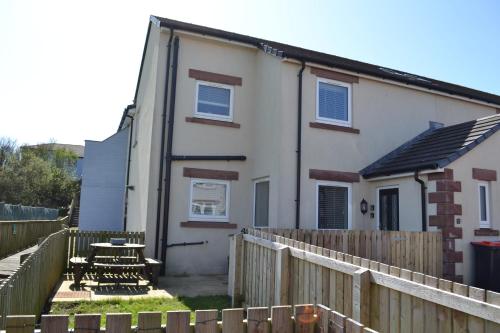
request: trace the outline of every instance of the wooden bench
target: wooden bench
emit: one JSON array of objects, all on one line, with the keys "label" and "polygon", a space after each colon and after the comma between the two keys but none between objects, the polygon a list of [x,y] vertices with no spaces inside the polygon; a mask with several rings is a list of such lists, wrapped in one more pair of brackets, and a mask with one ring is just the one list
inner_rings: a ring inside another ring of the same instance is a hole
[{"label": "wooden bench", "polygon": [[80,283],[83,277],[83,275],[88,265],[87,259],[84,257],[73,257],[69,259],[74,275],[74,283],[76,286],[80,286]]},{"label": "wooden bench", "polygon": [[156,287],[158,284],[158,279],[162,262],[151,258],[146,258],[146,273],[151,284]]},{"label": "wooden bench", "polygon": [[[92,265],[97,268],[98,286],[101,282],[106,281],[119,283],[120,282],[135,282],[137,286],[139,283],[139,274],[136,274],[134,278],[131,273],[137,273],[142,272],[146,268],[146,264],[136,263],[101,263],[97,262]],[[124,277],[116,278],[105,278],[104,273],[106,271],[110,271],[113,273],[118,273],[122,274],[127,273],[129,278],[122,278]]]},{"label": "wooden bench", "polygon": [[[162,262],[151,258],[145,258],[146,264],[138,263],[136,257],[132,257],[96,256],[95,259],[99,262],[93,262],[91,265],[97,269],[98,279],[99,283],[104,280],[103,277],[104,270],[123,272],[138,271],[142,272],[151,284],[156,287],[158,284],[159,275]],[[86,257],[74,257],[69,260],[74,272],[75,285],[79,286],[85,272],[90,268]],[[134,281],[139,282],[134,279]]]}]

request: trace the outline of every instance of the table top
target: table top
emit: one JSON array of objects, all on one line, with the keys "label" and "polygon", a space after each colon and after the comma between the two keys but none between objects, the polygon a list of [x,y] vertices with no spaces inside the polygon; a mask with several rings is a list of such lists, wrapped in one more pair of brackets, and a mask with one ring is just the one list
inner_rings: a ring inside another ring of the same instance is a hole
[{"label": "table top", "polygon": [[113,249],[144,249],[145,245],[144,244],[140,244],[126,243],[122,245],[113,245],[110,243],[93,243],[89,245],[94,248]]}]

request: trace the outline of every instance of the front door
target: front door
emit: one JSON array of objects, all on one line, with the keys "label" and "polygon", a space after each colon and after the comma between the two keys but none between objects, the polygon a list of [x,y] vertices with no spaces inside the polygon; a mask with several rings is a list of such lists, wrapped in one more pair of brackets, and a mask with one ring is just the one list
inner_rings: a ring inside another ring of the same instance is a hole
[{"label": "front door", "polygon": [[380,230],[384,230],[399,231],[399,192],[398,188],[392,188],[388,189],[379,189],[379,224]]}]

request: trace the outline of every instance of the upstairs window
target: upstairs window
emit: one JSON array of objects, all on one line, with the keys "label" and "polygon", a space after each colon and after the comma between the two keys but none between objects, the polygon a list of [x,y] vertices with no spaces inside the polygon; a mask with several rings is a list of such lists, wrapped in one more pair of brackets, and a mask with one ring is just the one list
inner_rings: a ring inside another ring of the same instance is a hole
[{"label": "upstairs window", "polygon": [[231,86],[206,82],[197,82],[196,105],[195,116],[219,120],[232,121],[232,115],[233,87]]},{"label": "upstairs window", "polygon": [[318,79],[317,86],[317,106],[316,117],[318,121],[328,123],[351,127],[351,85],[347,83],[337,81],[322,79]]},{"label": "upstairs window", "polygon": [[480,228],[490,228],[491,226],[490,220],[489,203],[489,184],[487,183],[480,183],[478,187],[479,191],[478,196],[479,194],[479,210],[480,224]]},{"label": "upstairs window", "polygon": [[318,229],[349,229],[351,216],[351,189],[350,185],[341,183],[321,183],[317,185],[317,221]]}]

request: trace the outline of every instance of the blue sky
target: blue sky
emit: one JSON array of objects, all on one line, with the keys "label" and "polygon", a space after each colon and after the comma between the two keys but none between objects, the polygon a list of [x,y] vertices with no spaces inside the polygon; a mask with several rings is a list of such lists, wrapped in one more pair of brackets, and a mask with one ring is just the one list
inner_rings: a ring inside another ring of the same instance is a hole
[{"label": "blue sky", "polygon": [[37,143],[53,139],[63,143],[83,144],[84,139],[102,140],[116,131],[123,108],[132,101],[143,48],[149,14],[157,15],[278,41],[409,72],[482,90],[500,95],[500,1],[489,0],[467,1],[338,1],[259,0],[247,1],[225,0],[201,1],[183,0],[143,1],[88,0],[84,1],[64,0],[1,0],[0,6],[0,135],[17,139],[19,143]]}]

